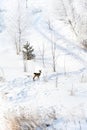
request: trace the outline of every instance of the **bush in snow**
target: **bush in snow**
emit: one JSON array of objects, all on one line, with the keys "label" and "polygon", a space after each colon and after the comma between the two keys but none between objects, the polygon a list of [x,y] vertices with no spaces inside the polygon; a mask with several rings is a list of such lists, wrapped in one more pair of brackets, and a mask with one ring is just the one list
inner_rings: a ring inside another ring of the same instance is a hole
[{"label": "bush in snow", "polygon": [[0,67],[0,81],[3,81],[1,82],[5,81],[5,77],[3,69]]},{"label": "bush in snow", "polygon": [[87,39],[86,39],[81,42],[83,49],[87,50]]},{"label": "bush in snow", "polygon": [[81,81],[82,83],[86,83],[87,81],[87,74],[82,74],[80,82]]},{"label": "bush in snow", "polygon": [[33,47],[29,45],[31,44],[27,42],[23,47],[23,59],[30,60],[35,58],[35,54],[33,54],[34,49],[33,48]]}]

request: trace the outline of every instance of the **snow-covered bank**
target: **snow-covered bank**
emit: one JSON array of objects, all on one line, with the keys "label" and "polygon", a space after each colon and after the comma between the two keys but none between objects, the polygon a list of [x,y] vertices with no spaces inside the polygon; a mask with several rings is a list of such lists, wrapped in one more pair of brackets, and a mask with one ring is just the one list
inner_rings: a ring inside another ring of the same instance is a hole
[{"label": "snow-covered bank", "polygon": [[[15,22],[18,22],[15,16],[19,17],[17,10],[18,5],[17,0],[12,1],[10,0],[8,1],[4,0],[4,8],[7,10],[4,16],[6,25],[6,29],[0,35],[0,130],[44,130],[87,130],[87,80],[87,52],[82,49],[78,43],[76,39],[75,34],[71,31],[69,26],[59,21],[55,17],[54,11],[54,7],[56,0],[41,0],[43,1],[37,0],[38,1],[30,0],[27,4],[27,8],[24,0],[21,4],[24,10],[23,17],[22,15],[24,28],[26,24],[24,24],[27,18],[27,29],[24,29],[22,35],[21,34],[22,40],[21,39],[23,45],[28,40],[34,48],[34,52],[36,56],[33,60],[27,62],[27,72],[25,73],[24,71],[23,56],[21,52],[20,55],[16,55],[15,39],[18,35],[18,31],[16,27],[19,25]],[[55,45],[55,63],[56,72],[53,72],[53,67],[52,46]],[[40,70],[42,71],[40,78],[33,81],[33,73]],[[44,65],[43,62],[43,55],[44,57]],[[25,12],[27,13],[25,16]]]}]

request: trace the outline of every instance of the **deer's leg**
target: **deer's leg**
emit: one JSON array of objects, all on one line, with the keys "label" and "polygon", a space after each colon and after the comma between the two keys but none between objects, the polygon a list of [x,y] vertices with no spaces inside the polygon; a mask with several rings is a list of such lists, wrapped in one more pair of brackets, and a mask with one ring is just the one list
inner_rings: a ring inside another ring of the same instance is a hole
[{"label": "deer's leg", "polygon": [[39,77],[41,76],[38,76],[38,81],[40,78]]},{"label": "deer's leg", "polygon": [[35,77],[36,77],[34,74],[33,81],[35,81]]}]

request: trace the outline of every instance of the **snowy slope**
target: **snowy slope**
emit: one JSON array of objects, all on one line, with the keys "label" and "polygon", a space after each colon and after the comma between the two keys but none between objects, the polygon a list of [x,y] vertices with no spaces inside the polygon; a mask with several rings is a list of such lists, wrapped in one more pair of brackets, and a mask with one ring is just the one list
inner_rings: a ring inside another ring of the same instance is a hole
[{"label": "snowy slope", "polygon": [[[12,123],[14,123],[13,118],[18,117],[25,116],[26,120],[31,115],[35,120],[37,124],[35,128],[37,130],[55,130],[53,129],[60,130],[87,130],[87,102],[86,104],[87,98],[87,67],[86,69],[87,64],[86,57],[87,57],[87,53],[79,47],[74,35],[69,28],[61,23],[55,19],[53,12],[53,5],[55,1],[51,0],[47,0],[41,1],[39,0],[35,1],[31,0],[28,5],[30,9],[28,16],[32,18],[30,27],[27,34],[26,39],[31,42],[35,49],[35,54],[37,54],[36,59],[28,62],[28,72],[26,73],[23,72],[23,62],[22,55],[17,56],[15,52],[15,47],[13,43],[11,38],[6,30],[0,34],[0,77],[3,77],[0,82],[0,105],[1,103],[0,112],[0,130],[12,130]],[[56,45],[56,72],[53,72],[52,63],[52,51],[51,49],[53,41]],[[11,0],[5,3],[4,7],[7,8],[7,14],[9,16],[11,8],[16,8],[16,0],[14,0],[14,5]],[[33,73],[40,69],[42,70],[42,74],[39,80],[33,81]],[[41,55],[43,47],[43,42],[45,46],[45,67],[43,66],[42,59]],[[51,19],[52,21],[52,30],[49,30],[48,20]],[[25,123],[28,130],[27,120],[21,123]],[[14,130],[16,130],[15,126]]]}]

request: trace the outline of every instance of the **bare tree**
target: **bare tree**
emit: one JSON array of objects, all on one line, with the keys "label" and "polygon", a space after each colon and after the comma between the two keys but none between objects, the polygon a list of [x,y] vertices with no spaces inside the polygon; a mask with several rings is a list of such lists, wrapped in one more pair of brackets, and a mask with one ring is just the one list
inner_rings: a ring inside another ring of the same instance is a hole
[{"label": "bare tree", "polygon": [[39,48],[40,53],[42,60],[43,67],[45,67],[45,44],[43,42],[42,49]]},{"label": "bare tree", "polygon": [[[20,53],[22,50],[22,43],[25,42],[26,39],[25,38],[27,30],[29,26],[29,23],[28,14],[25,7],[24,7],[22,2],[19,0],[17,2],[17,4],[14,10],[13,9],[13,13],[12,11],[6,18],[6,20],[7,26],[6,24],[8,32],[9,33],[13,43],[14,43],[16,49],[16,53],[19,54],[20,54]],[[9,21],[11,22],[8,22]]]},{"label": "bare tree", "polygon": [[[58,7],[57,12],[60,12],[58,14],[59,15],[59,20],[63,21],[65,23],[71,26],[70,26],[74,34],[75,34],[76,37],[78,37],[78,31],[77,31],[76,25],[77,25],[77,23],[78,22],[77,19],[78,19],[77,13],[76,15],[75,8],[73,7],[72,0],[67,0],[67,2],[64,1],[64,0],[62,0],[60,1],[61,6],[60,7]],[[61,8],[60,8],[61,7]]]},{"label": "bare tree", "polygon": [[21,38],[22,32],[21,21],[22,23],[21,19],[20,6],[20,2],[18,0],[18,12],[19,10],[18,19],[18,44],[19,54],[21,51]]},{"label": "bare tree", "polygon": [[54,37],[54,33],[55,33],[52,26],[52,21],[48,20],[48,24],[47,22],[51,35],[51,39],[52,43],[51,47],[52,57],[52,67],[54,72],[56,72],[56,43]]},{"label": "bare tree", "polygon": [[42,58],[43,66],[45,66],[45,47],[43,43],[42,54]]},{"label": "bare tree", "polygon": [[55,80],[55,85],[57,89],[58,86],[58,78],[59,78],[57,73]]},{"label": "bare tree", "polygon": [[73,3],[72,0],[68,0],[70,12],[71,18],[69,19],[69,23],[71,27],[71,28],[76,36],[77,37],[79,37],[79,33],[77,25],[78,25],[80,17],[77,13],[74,6],[73,7]]},{"label": "bare tree", "polygon": [[[25,19],[26,15],[26,11],[25,10],[23,11],[21,10],[25,9],[21,7],[21,2],[22,1],[18,0],[18,10],[17,8],[18,14],[17,21],[18,27],[17,31],[18,35],[18,50],[20,54],[22,47],[22,38],[23,34],[26,29],[26,25],[27,23],[26,22],[28,21],[25,21],[26,17]],[[21,14],[24,13],[23,15]]]},{"label": "bare tree", "polygon": [[27,63],[28,65],[27,60],[27,50],[23,47],[22,51],[23,53],[23,62],[24,68],[24,72],[27,72],[28,70],[28,68]]},{"label": "bare tree", "polygon": [[54,41],[52,43],[52,60],[53,64],[52,62],[53,66],[52,64],[53,68],[53,71],[56,72],[56,45]]},{"label": "bare tree", "polygon": [[64,75],[66,75],[66,55],[64,55]]},{"label": "bare tree", "polygon": [[28,8],[28,0],[26,0],[26,8]]},{"label": "bare tree", "polygon": [[28,66],[27,59],[27,55],[25,59],[23,58],[24,70],[24,72],[27,72],[28,70]]}]

